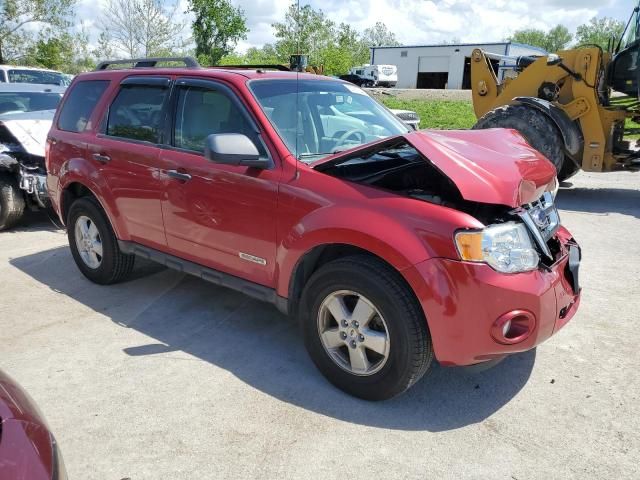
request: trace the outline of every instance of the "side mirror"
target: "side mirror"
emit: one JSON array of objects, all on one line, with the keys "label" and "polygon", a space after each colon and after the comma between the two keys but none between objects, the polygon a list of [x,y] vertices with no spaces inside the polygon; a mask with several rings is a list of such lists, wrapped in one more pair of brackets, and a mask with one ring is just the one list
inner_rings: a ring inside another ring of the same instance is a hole
[{"label": "side mirror", "polygon": [[554,66],[558,65],[562,62],[562,58],[556,54],[549,54],[547,57],[547,66]]},{"label": "side mirror", "polygon": [[270,167],[271,163],[268,158],[261,157],[257,148],[253,141],[245,135],[232,133],[225,133],[223,134],[211,134],[206,138],[204,156],[210,161],[222,164],[252,167],[253,168],[265,169]]}]

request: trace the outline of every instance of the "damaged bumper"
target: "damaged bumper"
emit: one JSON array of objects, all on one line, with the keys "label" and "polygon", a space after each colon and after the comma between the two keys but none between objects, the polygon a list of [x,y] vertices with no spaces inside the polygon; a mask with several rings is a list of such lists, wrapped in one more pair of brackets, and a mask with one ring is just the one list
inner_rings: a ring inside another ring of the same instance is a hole
[{"label": "damaged bumper", "polygon": [[419,286],[416,290],[429,325],[436,357],[442,365],[470,365],[497,359],[509,354],[529,350],[544,341],[568,323],[575,313],[580,303],[580,290],[578,276],[580,250],[566,229],[560,227],[556,236],[559,247],[552,265],[528,272],[508,275],[497,272],[487,265],[440,258],[431,259],[414,266],[406,273],[412,283]]}]

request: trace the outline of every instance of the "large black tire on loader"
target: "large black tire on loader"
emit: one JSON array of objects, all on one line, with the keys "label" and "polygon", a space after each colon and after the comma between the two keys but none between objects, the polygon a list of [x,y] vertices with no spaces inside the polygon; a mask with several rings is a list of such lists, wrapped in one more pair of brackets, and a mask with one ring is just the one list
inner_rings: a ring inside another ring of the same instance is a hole
[{"label": "large black tire on loader", "polygon": [[534,108],[524,105],[504,105],[496,108],[488,112],[478,120],[472,129],[503,128],[516,129],[527,141],[531,146],[540,152],[553,163],[558,173],[558,178],[561,182],[574,175],[579,169],[572,160],[565,155],[562,136],[554,122],[542,112]]}]

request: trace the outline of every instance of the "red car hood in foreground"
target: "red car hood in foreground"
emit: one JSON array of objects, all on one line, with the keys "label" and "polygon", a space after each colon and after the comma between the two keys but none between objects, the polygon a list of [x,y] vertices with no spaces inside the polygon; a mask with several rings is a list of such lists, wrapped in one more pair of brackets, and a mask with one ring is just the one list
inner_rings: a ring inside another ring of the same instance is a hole
[{"label": "red car hood in foreground", "polygon": [[408,141],[456,184],[462,195],[466,200],[517,207],[538,199],[556,175],[555,167],[540,153],[528,145],[521,135],[514,130],[504,129],[481,130],[440,131],[430,130],[417,132],[405,135]]}]

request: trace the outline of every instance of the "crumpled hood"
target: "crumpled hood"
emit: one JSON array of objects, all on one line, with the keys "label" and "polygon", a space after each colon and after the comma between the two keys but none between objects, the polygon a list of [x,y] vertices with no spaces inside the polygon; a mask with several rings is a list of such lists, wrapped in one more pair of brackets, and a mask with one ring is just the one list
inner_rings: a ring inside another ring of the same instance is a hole
[{"label": "crumpled hood", "polygon": [[0,115],[0,125],[3,125],[21,145],[27,153],[38,156],[44,157],[45,151],[46,138],[52,124],[55,110],[43,110],[30,112],[10,113]]},{"label": "crumpled hood", "polygon": [[555,167],[540,153],[528,145],[524,139],[517,131],[509,129],[488,129],[484,130],[465,130],[445,131],[427,130],[406,134],[405,139],[455,183],[464,199],[471,201],[517,207],[538,199],[556,175]]}]

